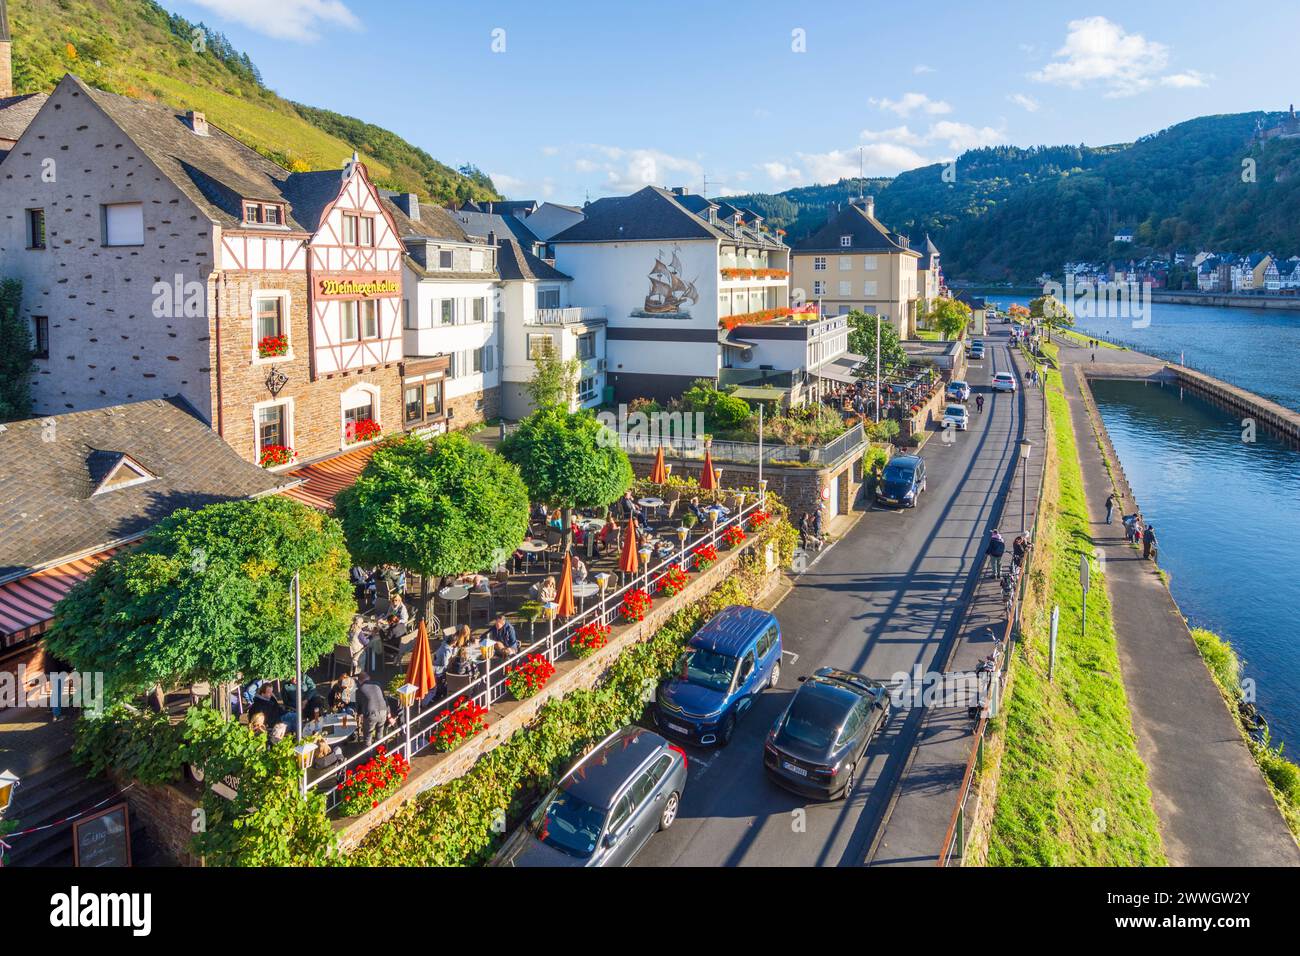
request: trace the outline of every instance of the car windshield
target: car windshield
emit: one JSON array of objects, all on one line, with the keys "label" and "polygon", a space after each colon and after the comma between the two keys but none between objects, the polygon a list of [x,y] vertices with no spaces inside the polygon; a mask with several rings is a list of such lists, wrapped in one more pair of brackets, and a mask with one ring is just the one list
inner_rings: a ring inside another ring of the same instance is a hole
[{"label": "car windshield", "polygon": [[679,674],[687,682],[715,690],[725,691],[729,689],[737,662],[736,658],[701,648],[695,648],[683,654],[679,662]]},{"label": "car windshield", "polygon": [[956,417],[963,417],[965,414],[965,410],[964,406],[956,405],[948,405],[945,414]]},{"label": "car windshield", "polygon": [[778,732],[778,743],[795,743],[824,752],[829,749],[845,716],[845,709],[841,703],[820,693],[797,693]]},{"label": "car windshield", "polygon": [[543,802],[534,813],[529,823],[529,829],[538,840],[569,855],[581,858],[591,857],[599,840],[606,813],[563,789],[555,789]]},{"label": "car windshield", "polygon": [[884,480],[892,482],[906,482],[911,480],[913,471],[911,467],[907,465],[888,465],[883,473]]}]

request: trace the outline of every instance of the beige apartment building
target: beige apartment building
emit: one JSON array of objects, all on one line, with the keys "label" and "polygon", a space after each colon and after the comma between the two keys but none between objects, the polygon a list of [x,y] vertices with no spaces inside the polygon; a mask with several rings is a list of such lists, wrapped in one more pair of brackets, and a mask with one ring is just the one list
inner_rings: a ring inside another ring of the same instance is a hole
[{"label": "beige apartment building", "polygon": [[875,218],[873,196],[855,200],[834,215],[818,230],[792,246],[791,294],[806,301],[820,301],[823,314],[843,314],[856,309],[881,316],[893,325],[903,339],[915,334],[920,294],[918,286],[918,263],[923,253],[911,248],[908,237],[892,232]]}]

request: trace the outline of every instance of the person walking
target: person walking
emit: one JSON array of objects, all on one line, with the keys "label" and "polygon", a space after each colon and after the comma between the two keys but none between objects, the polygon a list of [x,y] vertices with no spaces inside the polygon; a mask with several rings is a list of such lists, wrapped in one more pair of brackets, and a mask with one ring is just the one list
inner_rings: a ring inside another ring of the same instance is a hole
[{"label": "person walking", "polygon": [[808,540],[811,530],[811,518],[809,512],[804,512],[799,519],[798,528],[801,549],[807,550],[808,544]]},{"label": "person walking", "polygon": [[820,551],[822,544],[822,514],[820,506],[812,515],[811,532],[816,545],[817,550]]},{"label": "person walking", "polygon": [[1001,561],[1005,551],[1005,542],[998,530],[994,529],[991,533],[985,554],[989,558],[992,577],[997,578],[1001,576]]},{"label": "person walking", "polygon": [[982,412],[984,405],[984,397],[982,393],[976,396],[976,403],[977,412]]},{"label": "person walking", "polygon": [[1105,501],[1106,517],[1104,522],[1108,525],[1112,524],[1113,514],[1116,497],[1112,491],[1107,497]]},{"label": "person walking", "polygon": [[363,672],[359,677],[359,685],[357,691],[357,708],[361,721],[362,742],[365,747],[377,742],[382,736],[389,714],[382,686],[367,673]]}]

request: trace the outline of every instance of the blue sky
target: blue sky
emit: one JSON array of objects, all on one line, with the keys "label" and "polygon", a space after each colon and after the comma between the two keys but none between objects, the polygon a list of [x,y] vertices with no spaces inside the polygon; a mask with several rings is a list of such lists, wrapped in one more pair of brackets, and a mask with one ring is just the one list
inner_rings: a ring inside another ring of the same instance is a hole
[{"label": "blue sky", "polygon": [[1197,115],[1283,108],[1300,97],[1300,76],[1295,67],[1300,7],[1271,3],[1263,15],[1237,15],[1221,4],[1190,2],[1099,3],[841,2],[590,2],[416,2],[385,0],[163,0],[165,6],[224,32],[257,63],[267,84],[288,98],[349,114],[391,129],[449,164],[475,163],[509,196],[571,202],[634,190],[647,183],[708,188],[708,194],[776,190],[856,174],[861,154],[867,175],[890,175],[986,144],[1120,143]]}]

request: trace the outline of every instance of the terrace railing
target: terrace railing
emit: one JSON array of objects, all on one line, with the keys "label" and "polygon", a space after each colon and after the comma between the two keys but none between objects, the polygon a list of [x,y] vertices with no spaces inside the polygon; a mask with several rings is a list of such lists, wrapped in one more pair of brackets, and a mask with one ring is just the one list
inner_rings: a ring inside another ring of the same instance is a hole
[{"label": "terrace railing", "polygon": [[[637,587],[651,592],[653,582],[671,565],[676,564],[688,571],[694,565],[693,550],[703,545],[717,545],[727,528],[742,524],[766,503],[760,496],[748,501],[743,507],[712,524],[701,535],[691,538],[666,557],[652,556],[646,567],[620,586],[608,588],[599,599],[580,612],[561,622],[553,620],[543,623],[544,634],[521,648],[516,656],[488,661],[486,671],[458,692],[419,710],[412,709],[409,722],[400,719],[398,727],[326,772],[312,778],[309,772],[307,788],[324,790],[327,812],[339,804],[337,785],[349,770],[371,759],[381,745],[389,752],[403,752],[408,759],[431,748],[438,725],[457,699],[464,698],[488,709],[509,694],[506,684],[507,670],[532,654],[542,654],[553,663],[567,654],[573,637],[582,626],[596,622],[608,625],[617,613],[627,593]],[[659,600],[675,601],[675,597]]]}]

